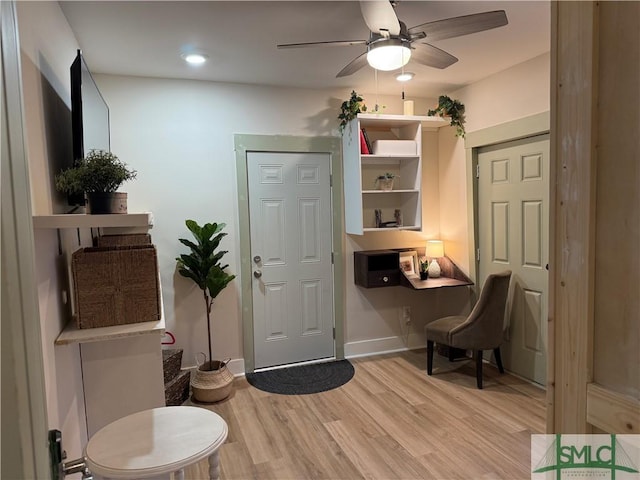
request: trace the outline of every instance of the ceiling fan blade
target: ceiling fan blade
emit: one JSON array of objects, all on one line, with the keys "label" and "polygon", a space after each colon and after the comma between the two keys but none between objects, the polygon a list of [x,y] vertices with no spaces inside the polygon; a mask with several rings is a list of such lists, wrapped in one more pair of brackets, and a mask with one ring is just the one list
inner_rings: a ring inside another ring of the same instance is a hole
[{"label": "ceiling fan blade", "polygon": [[431,42],[475,33],[503,26],[508,24],[508,20],[504,10],[493,11],[456,17],[426,23],[410,28],[408,33],[415,34],[421,32],[426,33],[426,39]]},{"label": "ceiling fan blade", "polygon": [[286,44],[277,44],[277,49],[298,48],[310,47],[327,46],[341,46],[362,45],[366,45],[368,41],[366,40],[352,40],[348,41],[335,41],[313,42],[298,43]]},{"label": "ceiling fan blade", "polygon": [[367,59],[367,52],[364,53],[357,57],[342,69],[335,77],[338,78],[348,76],[354,73],[362,68],[368,64]]},{"label": "ceiling fan blade", "polygon": [[413,44],[414,48],[411,55],[411,61],[417,61],[417,62],[434,68],[443,69],[448,67],[458,61],[458,58],[438,48],[426,43],[422,43],[418,44]]},{"label": "ceiling fan blade", "polygon": [[392,35],[399,35],[400,31],[400,25],[396,14],[393,7],[389,1],[385,0],[378,0],[374,1],[368,0],[360,0],[360,7],[364,20],[371,32],[385,36],[386,32]]}]

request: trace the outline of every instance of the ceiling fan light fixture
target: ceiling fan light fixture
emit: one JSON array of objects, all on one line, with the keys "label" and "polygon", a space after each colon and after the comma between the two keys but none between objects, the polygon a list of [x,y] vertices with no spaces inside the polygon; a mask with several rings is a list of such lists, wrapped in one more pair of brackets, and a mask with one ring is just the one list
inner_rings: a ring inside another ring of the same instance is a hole
[{"label": "ceiling fan light fixture", "polygon": [[402,72],[396,76],[396,80],[402,82],[406,82],[412,79],[415,75],[413,72]]},{"label": "ceiling fan light fixture", "polygon": [[192,65],[200,65],[206,62],[208,58],[208,55],[201,53],[190,53],[184,53],[180,56],[188,63]]},{"label": "ceiling fan light fixture", "polygon": [[367,55],[367,61],[371,67],[378,70],[387,71],[395,70],[400,68],[408,63],[411,56],[411,50],[403,41],[396,39],[385,39],[385,40],[369,44],[369,49]]}]

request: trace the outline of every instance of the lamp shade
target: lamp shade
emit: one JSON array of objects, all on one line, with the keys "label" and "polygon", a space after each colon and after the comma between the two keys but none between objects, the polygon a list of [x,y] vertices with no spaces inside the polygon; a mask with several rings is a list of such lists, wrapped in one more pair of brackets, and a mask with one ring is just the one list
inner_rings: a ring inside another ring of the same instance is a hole
[{"label": "lamp shade", "polygon": [[444,256],[444,251],[443,242],[440,240],[428,240],[426,246],[426,256],[432,258],[438,258]]},{"label": "lamp shade", "polygon": [[370,44],[367,56],[367,60],[370,66],[377,70],[388,71],[395,70],[407,64],[411,56],[411,49],[401,41],[391,39]]}]

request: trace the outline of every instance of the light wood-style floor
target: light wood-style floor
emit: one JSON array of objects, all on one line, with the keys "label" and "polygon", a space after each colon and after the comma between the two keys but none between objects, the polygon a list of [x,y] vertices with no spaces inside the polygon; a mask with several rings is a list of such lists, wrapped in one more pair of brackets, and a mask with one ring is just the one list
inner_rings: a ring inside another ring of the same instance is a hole
[{"label": "light wood-style floor", "polygon": [[[291,396],[271,394],[255,389],[244,378],[235,380],[235,391],[231,398],[218,404],[205,406],[221,415],[229,424],[229,437],[220,450],[221,479],[495,479],[530,479],[530,434],[544,433],[545,419],[544,391],[508,374],[500,375],[495,368],[485,364],[484,390],[477,390],[473,362],[464,360],[451,363],[436,354],[433,377],[426,376],[426,352],[420,350],[351,360],[355,368],[355,378],[338,389],[313,395]],[[206,460],[184,472],[187,479],[206,479]]]}]

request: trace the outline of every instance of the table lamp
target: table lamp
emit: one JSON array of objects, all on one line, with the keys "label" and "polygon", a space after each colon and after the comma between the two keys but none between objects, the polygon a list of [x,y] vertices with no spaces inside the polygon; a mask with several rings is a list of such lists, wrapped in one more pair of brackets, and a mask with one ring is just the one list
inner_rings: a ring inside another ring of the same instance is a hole
[{"label": "table lamp", "polygon": [[441,271],[440,267],[436,259],[444,256],[444,251],[443,242],[440,240],[428,240],[426,246],[426,256],[431,259],[428,269],[428,274],[430,278],[436,278],[440,277]]}]

